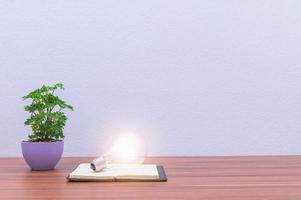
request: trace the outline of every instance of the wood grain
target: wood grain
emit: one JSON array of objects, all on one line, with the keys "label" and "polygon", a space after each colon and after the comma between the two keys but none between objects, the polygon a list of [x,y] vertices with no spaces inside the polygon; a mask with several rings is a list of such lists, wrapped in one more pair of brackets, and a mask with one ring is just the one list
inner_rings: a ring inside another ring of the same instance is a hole
[{"label": "wood grain", "polygon": [[254,199],[272,199],[301,200],[301,156],[250,156],[248,157],[154,157],[146,159],[146,163],[153,163],[164,166],[169,180],[166,182],[67,182],[65,178],[80,162],[88,162],[93,158],[71,157],[62,159],[55,170],[46,172],[31,172],[22,158],[0,158],[0,199],[208,199],[221,200],[225,199],[229,200]]}]

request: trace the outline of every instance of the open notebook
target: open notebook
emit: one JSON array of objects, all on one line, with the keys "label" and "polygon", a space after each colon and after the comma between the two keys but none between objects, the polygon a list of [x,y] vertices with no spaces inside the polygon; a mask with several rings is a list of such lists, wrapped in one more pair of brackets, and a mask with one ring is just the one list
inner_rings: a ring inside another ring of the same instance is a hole
[{"label": "open notebook", "polygon": [[90,163],[82,163],[72,172],[71,172],[67,178],[70,181],[167,181],[163,166],[159,166],[151,164],[111,164],[106,168],[99,172],[95,172],[90,169]]}]

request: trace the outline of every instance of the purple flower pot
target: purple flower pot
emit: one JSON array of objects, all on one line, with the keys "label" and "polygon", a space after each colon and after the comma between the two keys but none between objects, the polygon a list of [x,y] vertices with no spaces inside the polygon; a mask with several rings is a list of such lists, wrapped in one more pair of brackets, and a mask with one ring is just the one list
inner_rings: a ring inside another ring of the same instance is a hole
[{"label": "purple flower pot", "polygon": [[22,153],[24,158],[27,163],[31,168],[33,170],[41,171],[45,170],[49,170],[53,169],[61,158],[63,152],[64,142],[65,141],[47,142],[32,142],[24,141],[21,143]]}]

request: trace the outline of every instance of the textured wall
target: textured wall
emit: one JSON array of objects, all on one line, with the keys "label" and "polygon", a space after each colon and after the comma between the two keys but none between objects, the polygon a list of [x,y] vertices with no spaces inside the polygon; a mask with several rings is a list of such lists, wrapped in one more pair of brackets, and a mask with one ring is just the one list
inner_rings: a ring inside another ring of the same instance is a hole
[{"label": "textured wall", "polygon": [[27,115],[23,110],[24,102],[20,99],[23,95],[41,85],[59,82],[65,83],[66,89],[61,95],[76,108],[73,113],[68,112],[69,120],[65,131],[66,137],[65,156],[88,155],[97,155],[102,151],[108,138],[119,132],[130,131],[143,134],[147,138],[150,155],[238,155],[261,154],[301,154],[301,4],[299,0],[292,1],[286,0],[256,1],[176,0],[170,1],[160,0],[114,1],[46,0],[42,1],[2,0],[0,7],[0,156],[21,156],[20,143],[31,130],[22,125]]}]

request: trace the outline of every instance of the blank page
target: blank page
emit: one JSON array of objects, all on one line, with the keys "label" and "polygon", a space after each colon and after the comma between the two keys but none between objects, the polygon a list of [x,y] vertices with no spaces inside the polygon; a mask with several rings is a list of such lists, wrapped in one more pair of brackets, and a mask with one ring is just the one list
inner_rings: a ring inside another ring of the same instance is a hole
[{"label": "blank page", "polygon": [[88,163],[82,163],[70,174],[70,178],[81,179],[89,179],[104,180],[121,179],[119,180],[126,179],[149,179],[154,180],[159,179],[159,175],[158,173],[157,166],[152,164],[112,164],[108,165],[108,167],[99,172],[94,172],[94,171],[90,169],[90,164]]}]

